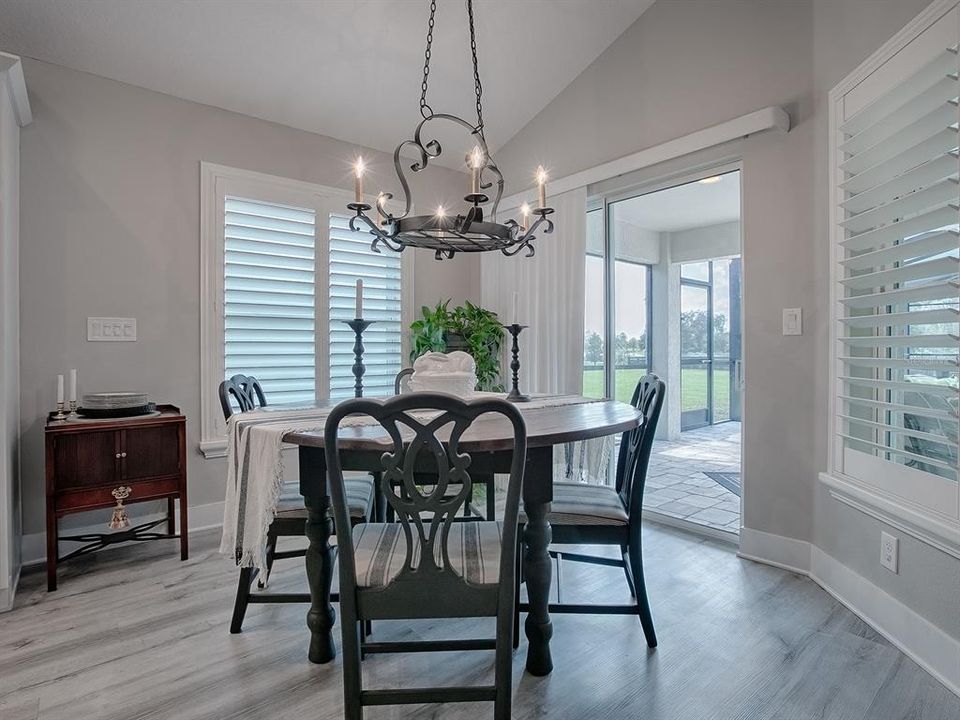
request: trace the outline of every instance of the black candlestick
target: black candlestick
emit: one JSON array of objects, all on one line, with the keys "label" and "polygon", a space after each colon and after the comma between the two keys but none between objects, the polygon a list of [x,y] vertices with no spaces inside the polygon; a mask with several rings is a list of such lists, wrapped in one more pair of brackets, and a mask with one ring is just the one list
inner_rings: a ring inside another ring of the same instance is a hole
[{"label": "black candlestick", "polygon": [[363,361],[363,357],[364,347],[362,341],[362,334],[374,321],[363,320],[361,317],[356,319],[342,321],[350,327],[355,333],[355,343],[353,349],[355,357],[354,363],[352,367],[352,372],[356,379],[355,384],[355,397],[359,398],[363,397],[363,389],[362,378],[365,372],[365,367]]},{"label": "black candlestick", "polygon": [[514,324],[502,326],[512,335],[512,359],[510,366],[512,373],[512,388],[506,399],[513,402],[526,402],[531,399],[527,396],[522,394],[519,389],[519,371],[520,367],[519,354],[519,346],[518,337],[521,331],[528,326],[512,323]]}]

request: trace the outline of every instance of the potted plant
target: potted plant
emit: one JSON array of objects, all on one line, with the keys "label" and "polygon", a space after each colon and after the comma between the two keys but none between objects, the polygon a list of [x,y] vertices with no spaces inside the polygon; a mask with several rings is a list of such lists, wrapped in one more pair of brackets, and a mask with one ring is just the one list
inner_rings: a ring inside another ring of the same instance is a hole
[{"label": "potted plant", "polygon": [[501,392],[503,388],[499,381],[501,370],[501,350],[504,332],[496,313],[468,302],[449,310],[449,299],[431,308],[422,306],[421,317],[411,324],[411,361],[428,352],[443,352],[461,350],[471,355],[476,363],[477,390]]}]

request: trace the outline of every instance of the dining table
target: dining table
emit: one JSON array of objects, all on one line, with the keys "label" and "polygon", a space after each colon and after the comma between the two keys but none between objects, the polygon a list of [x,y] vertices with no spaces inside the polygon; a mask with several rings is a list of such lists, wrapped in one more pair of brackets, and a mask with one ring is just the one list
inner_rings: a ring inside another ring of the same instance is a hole
[{"label": "dining table", "polygon": [[[546,676],[554,669],[550,646],[552,628],[548,605],[553,569],[548,551],[551,540],[550,512],[553,495],[555,446],[627,432],[643,424],[642,414],[632,405],[614,400],[601,400],[571,396],[568,402],[552,405],[534,402],[517,404],[526,425],[527,453],[522,490],[523,505],[526,521],[522,534],[522,559],[529,609],[523,626],[528,642],[526,670],[534,676]],[[306,533],[308,541],[306,568],[311,600],[307,623],[310,633],[309,660],[327,664],[337,656],[333,632],[336,616],[331,600],[335,554],[330,542],[334,532],[328,488],[323,431],[289,431],[282,440],[298,447],[299,488],[307,510]],[[511,423],[502,416],[491,414],[479,417],[463,435],[458,448],[471,456],[471,473],[478,476],[509,472],[514,438]],[[374,472],[380,471],[386,436],[379,426],[359,425],[341,428],[337,443],[343,470]]]}]

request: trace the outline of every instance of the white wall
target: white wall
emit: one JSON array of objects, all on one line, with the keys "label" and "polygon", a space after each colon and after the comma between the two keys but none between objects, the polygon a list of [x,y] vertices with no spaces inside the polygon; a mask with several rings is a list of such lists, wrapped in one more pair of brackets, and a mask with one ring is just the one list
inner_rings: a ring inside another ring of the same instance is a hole
[{"label": "white wall", "polygon": [[[292,129],[41,62],[25,60],[25,73],[36,120],[22,134],[22,384],[24,533],[35,534],[43,531],[43,418],[55,398],[55,375],[78,367],[82,391],[140,388],[157,400],[177,404],[187,415],[190,506],[222,502],[225,460],[205,460],[198,454],[200,389],[199,370],[199,168],[201,160],[344,188],[353,187],[348,165],[360,149],[323,136]],[[456,302],[479,295],[479,263],[469,256],[437,263],[429,253],[416,254],[416,307],[450,297]],[[129,316],[138,318],[138,340],[134,343],[87,343],[86,316]],[[463,175],[440,167],[415,178],[425,197],[449,202],[463,186]],[[363,150],[373,165],[368,187],[394,188],[391,157]],[[86,524],[107,520],[103,512],[75,521]]]},{"label": "white wall", "polygon": [[546,108],[497,154],[505,178],[524,177],[523,169],[542,161],[557,178],[771,105],[786,106],[795,125],[789,134],[768,133],[611,182],[611,188],[688,170],[692,164],[742,157],[744,208],[745,369],[747,385],[744,401],[745,523],[751,527],[805,539],[811,536],[812,500],[811,479],[819,468],[814,439],[818,425],[811,388],[818,359],[813,337],[782,338],[780,308],[802,306],[809,311],[815,307],[812,205],[812,14],[810,2],[798,0],[659,0]]},{"label": "white wall", "polygon": [[21,505],[19,475],[19,175],[19,157],[20,129],[11,100],[11,83],[5,58],[0,58],[0,612],[7,610],[12,601],[20,565],[20,541]]},{"label": "white wall", "polygon": [[671,261],[675,263],[685,263],[730,256],[739,255],[741,251],[741,238],[740,223],[735,221],[708,226],[681,230],[670,233]]}]

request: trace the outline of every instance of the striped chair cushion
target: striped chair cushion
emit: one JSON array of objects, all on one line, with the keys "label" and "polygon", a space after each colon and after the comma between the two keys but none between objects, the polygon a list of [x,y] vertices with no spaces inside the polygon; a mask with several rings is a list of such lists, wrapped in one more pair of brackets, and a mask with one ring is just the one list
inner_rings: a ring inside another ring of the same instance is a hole
[{"label": "striped chair cushion", "polygon": [[[374,495],[374,481],[370,476],[352,478],[345,478],[344,482],[350,514],[354,520],[362,520],[370,518]],[[276,514],[285,518],[296,517],[307,518],[307,512],[303,503],[303,499],[296,490],[282,494],[277,507]]]},{"label": "striped chair cushion", "polygon": [[[448,540],[448,552],[453,570],[469,582],[475,584],[494,584],[498,583],[501,548],[502,523],[492,522],[459,522],[452,525]],[[406,556],[406,542],[401,523],[364,523],[354,527],[353,536],[358,587],[381,587],[387,585],[401,570]],[[415,538],[412,562],[414,567],[418,567],[420,556],[420,543]],[[434,552],[439,566],[441,550],[438,542]]]},{"label": "striped chair cushion", "polygon": [[559,525],[628,525],[628,514],[616,490],[608,486],[556,482],[553,487],[553,500],[548,522]]}]

